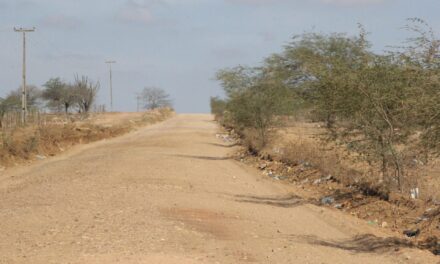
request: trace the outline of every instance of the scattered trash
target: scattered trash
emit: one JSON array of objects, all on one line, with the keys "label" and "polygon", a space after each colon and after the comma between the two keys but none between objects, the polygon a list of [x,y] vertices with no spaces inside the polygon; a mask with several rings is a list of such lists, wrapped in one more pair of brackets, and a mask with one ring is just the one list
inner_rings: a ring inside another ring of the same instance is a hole
[{"label": "scattered trash", "polygon": [[403,234],[407,236],[408,237],[414,237],[419,235],[420,233],[420,229],[417,229],[413,230],[407,230],[403,231]]},{"label": "scattered trash", "polygon": [[303,165],[304,167],[308,168],[312,167],[312,164],[308,162],[304,162]]},{"label": "scattered trash", "polygon": [[422,166],[426,164],[424,162],[417,159],[413,159],[412,161],[412,165],[422,165]]},{"label": "scattered trash", "polygon": [[367,222],[369,226],[370,225],[375,226],[377,225],[377,222],[375,221],[371,221],[371,220]]},{"label": "scattered trash", "polygon": [[382,221],[381,227],[384,228],[388,227],[388,223],[384,221],[383,223]]},{"label": "scattered trash", "polygon": [[321,179],[317,179],[312,183],[315,185],[317,185],[321,183],[323,181]]},{"label": "scattered trash", "polygon": [[426,217],[417,217],[416,220],[415,224],[416,223],[417,224],[424,221],[428,221],[430,219]]},{"label": "scattered trash", "polygon": [[325,197],[321,199],[321,204],[325,205],[329,205],[333,204],[335,200],[334,199],[333,197]]},{"label": "scattered trash", "polygon": [[333,206],[337,209],[341,209],[345,206],[342,204],[337,204]]},{"label": "scattered trash", "polygon": [[42,160],[46,159],[46,156],[40,155],[36,155],[35,157],[40,160]]},{"label": "scattered trash", "polygon": [[414,188],[410,190],[410,194],[412,199],[418,199],[419,197],[419,188]]},{"label": "scattered trash", "polygon": [[216,138],[221,139],[225,142],[229,142],[233,141],[228,134],[216,134]]},{"label": "scattered trash", "polygon": [[260,170],[263,170],[267,168],[267,164],[260,164],[259,167]]},{"label": "scattered trash", "polygon": [[328,175],[328,176],[324,178],[324,180],[329,181],[333,180],[333,176],[332,175]]},{"label": "scattered trash", "polygon": [[278,154],[282,154],[285,152],[280,148],[273,148],[273,152]]}]

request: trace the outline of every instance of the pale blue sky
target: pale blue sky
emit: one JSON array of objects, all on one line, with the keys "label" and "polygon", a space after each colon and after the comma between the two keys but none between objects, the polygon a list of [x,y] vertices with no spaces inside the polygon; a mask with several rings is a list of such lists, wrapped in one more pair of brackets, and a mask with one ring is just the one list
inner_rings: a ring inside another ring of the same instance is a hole
[{"label": "pale blue sky", "polygon": [[119,61],[114,67],[114,104],[117,111],[134,111],[136,107],[135,94],[145,86],[159,86],[171,93],[177,112],[209,112],[209,96],[221,94],[221,89],[213,77],[218,69],[238,65],[256,65],[265,57],[280,50],[292,36],[306,31],[325,32],[345,32],[353,34],[357,32],[357,23],[362,23],[371,34],[370,38],[378,51],[402,41],[408,34],[402,30],[406,18],[417,17],[425,19],[435,30],[440,32],[440,0],[0,0],[0,96],[4,96],[9,90],[17,88],[20,84],[21,68],[21,35],[13,32],[13,26],[36,26],[38,31],[29,35],[28,56],[28,83],[40,86],[51,77],[59,77],[71,82],[75,73],[87,75],[92,79],[102,82],[99,103],[109,103],[107,66],[103,62],[109,58]]}]

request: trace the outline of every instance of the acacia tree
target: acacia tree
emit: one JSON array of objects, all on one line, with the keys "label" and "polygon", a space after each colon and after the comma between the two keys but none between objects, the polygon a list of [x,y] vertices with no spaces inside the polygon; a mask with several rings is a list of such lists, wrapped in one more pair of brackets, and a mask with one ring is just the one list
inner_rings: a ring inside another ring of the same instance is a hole
[{"label": "acacia tree", "polygon": [[[6,107],[7,111],[20,111],[20,110],[22,106],[22,89],[21,87],[17,89],[9,92],[9,94],[5,97],[3,101],[4,107]],[[39,108],[41,104],[41,91],[38,87],[33,85],[29,85],[28,87],[27,85],[27,105],[28,109],[37,108]]]},{"label": "acacia tree", "polygon": [[414,89],[414,94],[412,104],[414,109],[412,112],[414,123],[421,127],[417,128],[421,131],[420,139],[421,139],[420,145],[425,157],[427,163],[429,154],[440,155],[440,110],[439,106],[440,98],[440,40],[435,34],[433,30],[424,20],[417,18],[410,18],[406,27],[407,30],[415,35],[407,40],[407,45],[399,52],[394,53],[401,65],[408,69],[409,74],[413,75],[413,80],[417,80],[417,89]]},{"label": "acacia tree", "polygon": [[218,97],[211,97],[210,100],[211,113],[215,116],[216,120],[220,120],[223,116],[226,109],[226,104],[227,104],[225,100]]},{"label": "acacia tree", "polygon": [[340,34],[336,33],[327,35],[312,33],[306,33],[300,36],[294,37],[294,41],[289,44],[282,55],[290,68],[285,78],[292,79],[293,84],[301,89],[301,95],[313,105],[314,119],[325,122],[327,128],[331,130],[335,125],[338,110],[337,102],[346,96],[347,85],[350,83],[353,76],[353,71],[359,68],[363,58],[369,55],[366,49],[370,45],[365,39],[364,33],[362,30],[359,37],[349,37],[344,34]]},{"label": "acacia tree", "polygon": [[53,78],[48,81],[44,84],[45,89],[42,94],[42,97],[48,101],[48,107],[54,108],[58,111],[64,110],[65,114],[68,114],[69,108],[74,104],[76,99],[77,99],[75,95],[74,86],[64,82],[59,78]]},{"label": "acacia tree", "polygon": [[[381,54],[376,54],[370,51],[370,44],[362,27],[358,36],[351,37],[344,34],[324,34],[306,33],[296,37],[281,53],[270,56],[260,68],[248,68],[240,66],[220,71],[217,76],[225,91],[227,116],[231,118],[234,128],[240,130],[251,128],[259,132],[262,142],[277,116],[287,112],[280,107],[289,97],[293,102],[294,108],[303,107],[313,114],[314,119],[324,123],[327,130],[327,139],[342,144],[372,165],[380,170],[387,187],[397,187],[403,191],[409,162],[420,158],[420,148],[424,155],[433,154],[440,155],[440,111],[438,105],[440,101],[440,41],[422,19],[410,19],[407,29],[416,33],[416,37],[410,38],[403,50]],[[289,91],[288,95],[282,93],[283,89]]]},{"label": "acacia tree", "polygon": [[[17,112],[21,111],[22,107],[22,91],[21,87],[12,91],[4,98],[0,98],[0,127],[4,126],[3,125],[3,119],[7,112]],[[27,86],[27,105],[28,109],[35,109],[41,107],[41,90],[37,87],[33,85],[29,85],[31,86]]]},{"label": "acacia tree", "polygon": [[[408,138],[417,132],[411,124],[411,101],[418,84],[408,70],[397,63],[393,56],[377,55],[368,51],[369,44],[365,39],[365,34],[362,30],[360,36],[349,38],[344,35],[335,34],[327,36],[323,35],[307,35],[297,43],[288,47],[287,55],[299,62],[300,68],[306,78],[307,99],[311,101],[318,118],[326,123],[327,129],[331,138],[346,145],[348,149],[357,153],[371,164],[378,164],[388,188],[396,184],[402,190],[405,172],[403,161],[408,152],[407,148],[397,147],[406,145]],[[389,174],[390,169],[395,172]]]},{"label": "acacia tree", "polygon": [[258,69],[256,68],[241,66],[242,65],[232,68],[227,68],[219,70],[216,74],[216,78],[220,83],[227,97],[231,98],[239,94],[249,88],[253,86],[256,82],[257,78],[256,79]]},{"label": "acacia tree", "polygon": [[8,96],[4,98],[0,98],[0,128],[3,127],[3,120],[5,116],[6,113],[9,112],[13,111],[17,112],[21,110],[21,97],[19,97],[20,94],[14,91],[13,91],[8,94]]},{"label": "acacia tree", "polygon": [[[415,155],[413,147],[418,140],[428,149],[439,150],[440,128],[440,113],[438,109],[440,80],[439,43],[434,37],[432,31],[424,31],[417,27],[409,27],[420,35],[410,40],[411,45],[402,52],[392,52],[386,55],[374,54],[368,50],[369,44],[365,39],[365,32],[354,38],[347,38],[342,35],[309,35],[288,47],[285,53],[289,60],[296,62],[304,77],[305,99],[310,101],[316,113],[321,115],[321,120],[325,122],[332,138],[345,144],[349,150],[355,151],[372,164],[379,165],[388,187],[397,185],[402,191],[406,175],[405,160]],[[422,23],[419,19],[411,22]]]},{"label": "acacia tree", "polygon": [[154,87],[147,87],[142,90],[141,96],[145,104],[145,108],[151,110],[159,108],[167,107],[171,107],[171,100],[169,94],[166,93],[166,91],[160,88]]},{"label": "acacia tree", "polygon": [[[411,105],[411,99],[415,86],[412,80],[412,76],[404,69],[393,63],[389,57],[377,57],[366,66],[358,72],[356,80],[347,91],[347,97],[338,103],[343,104],[351,104],[351,107],[342,108],[338,115],[342,122],[338,124],[340,129],[339,134],[348,143],[352,149],[361,154],[369,161],[379,161],[383,177],[389,187],[395,184],[402,190],[405,173],[403,160],[410,153],[407,147],[409,138],[417,132],[412,124],[411,113],[413,109]],[[389,168],[393,168],[394,174],[389,174]]]},{"label": "acacia tree", "polygon": [[226,101],[226,107],[227,117],[226,123],[230,123],[236,128],[238,132],[244,135],[248,130],[256,132],[256,142],[250,142],[249,147],[251,151],[257,151],[265,146],[267,143],[270,130],[276,123],[276,116],[288,113],[291,105],[291,93],[286,85],[270,71],[266,70],[262,67],[258,68],[247,68],[240,66],[235,68],[222,70],[217,74],[217,78],[222,84],[227,96]]},{"label": "acacia tree", "polygon": [[5,102],[4,98],[0,98],[0,128],[4,127],[3,126],[3,119],[6,113],[7,109],[7,108],[4,102]]}]

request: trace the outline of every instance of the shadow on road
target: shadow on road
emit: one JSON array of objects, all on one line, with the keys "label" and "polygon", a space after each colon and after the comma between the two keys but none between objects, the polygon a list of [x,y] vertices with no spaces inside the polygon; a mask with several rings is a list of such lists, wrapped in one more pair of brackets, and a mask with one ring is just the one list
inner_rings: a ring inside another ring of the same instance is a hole
[{"label": "shadow on road", "polygon": [[412,242],[407,240],[393,237],[384,238],[375,236],[370,234],[366,234],[362,235],[359,235],[347,240],[340,241],[328,240],[324,240],[319,238],[315,236],[299,236],[295,235],[291,236],[294,241],[309,244],[340,249],[353,252],[354,253],[382,253],[390,251],[395,251],[401,248],[412,248],[416,247]]},{"label": "shadow on road", "polygon": [[227,148],[231,148],[236,146],[240,146],[238,145],[240,144],[236,143],[228,145],[221,144],[215,143],[204,143],[206,144],[219,147]]},{"label": "shadow on road", "polygon": [[219,160],[217,161],[225,160],[229,160],[233,158],[229,157],[220,157],[204,156],[190,155],[176,154],[171,156],[177,157],[193,159],[208,160]]},{"label": "shadow on road", "polygon": [[274,206],[279,207],[289,208],[294,207],[308,203],[307,201],[296,195],[291,194],[293,195],[284,196],[270,197],[266,196],[262,196],[240,195],[236,195],[235,197],[237,202],[241,202],[259,204]]}]

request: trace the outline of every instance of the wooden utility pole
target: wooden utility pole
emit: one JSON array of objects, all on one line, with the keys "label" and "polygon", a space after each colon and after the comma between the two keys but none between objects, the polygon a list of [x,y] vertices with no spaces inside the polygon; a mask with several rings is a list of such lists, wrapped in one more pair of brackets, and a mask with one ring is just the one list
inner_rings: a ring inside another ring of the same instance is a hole
[{"label": "wooden utility pole", "polygon": [[140,104],[141,96],[139,93],[136,97],[137,101],[137,112],[141,111],[140,110]]},{"label": "wooden utility pole", "polygon": [[27,98],[26,77],[26,33],[35,31],[35,27],[30,29],[22,28],[15,28],[15,26],[13,31],[18,32],[23,34],[23,59],[22,80],[22,101],[21,120],[22,124],[26,124],[27,108]]},{"label": "wooden utility pole", "polygon": [[104,62],[107,63],[109,65],[110,79],[110,111],[113,112],[113,99],[112,82],[112,64],[116,63],[116,61],[112,61],[111,60]]}]

